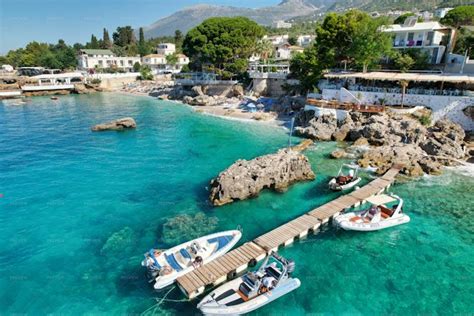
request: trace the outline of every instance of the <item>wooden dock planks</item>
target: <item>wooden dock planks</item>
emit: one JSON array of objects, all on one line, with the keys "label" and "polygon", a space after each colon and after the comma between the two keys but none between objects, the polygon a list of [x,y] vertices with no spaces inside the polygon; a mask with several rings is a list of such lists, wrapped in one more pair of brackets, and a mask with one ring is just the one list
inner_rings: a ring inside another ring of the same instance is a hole
[{"label": "wooden dock planks", "polygon": [[402,166],[394,166],[381,177],[376,179],[359,189],[349,194],[341,196],[336,199],[318,207],[309,212],[298,217],[272,230],[212,261],[178,278],[177,282],[179,286],[188,297],[192,298],[202,293],[205,287],[225,278],[231,273],[244,266],[246,267],[251,261],[261,259],[267,255],[271,250],[283,245],[289,241],[293,241],[296,237],[304,235],[315,228],[317,228],[336,214],[361,202],[373,195],[378,194],[391,185]]}]

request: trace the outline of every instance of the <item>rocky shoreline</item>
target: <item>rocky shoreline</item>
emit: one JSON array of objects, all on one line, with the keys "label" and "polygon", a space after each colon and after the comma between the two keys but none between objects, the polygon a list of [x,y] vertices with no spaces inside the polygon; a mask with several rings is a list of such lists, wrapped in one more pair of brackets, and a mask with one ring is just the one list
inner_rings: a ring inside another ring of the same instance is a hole
[{"label": "rocky shoreline", "polygon": [[383,113],[369,115],[351,111],[343,121],[337,121],[333,115],[325,115],[318,117],[314,117],[314,112],[307,111],[299,114],[298,119],[299,126],[295,128],[295,134],[315,140],[326,141],[343,141],[352,142],[352,145],[344,149],[337,150],[330,155],[334,158],[354,158],[361,167],[376,167],[378,174],[383,174],[394,164],[401,164],[405,166],[402,171],[405,175],[416,177],[425,174],[440,174],[443,166],[457,165],[469,155],[466,151],[465,132],[460,126],[446,119],[439,120],[433,126],[424,126],[416,116],[402,115]]},{"label": "rocky shoreline", "polygon": [[231,85],[218,88],[203,85],[191,87],[185,87],[166,84],[148,85],[147,91],[148,95],[162,99],[178,101],[191,106],[199,112],[203,112],[213,115],[247,120],[272,121],[280,120],[283,124],[288,123],[291,117],[290,113],[297,113],[294,134],[298,136],[321,141],[337,141],[346,142],[351,145],[343,149],[339,149],[330,154],[334,158],[345,158],[354,159],[362,167],[372,167],[377,168],[377,173],[382,174],[396,162],[406,166],[401,172],[406,175],[416,177],[425,174],[438,174],[442,172],[442,167],[461,164],[465,160],[472,160],[473,152],[472,145],[465,141],[465,132],[460,126],[446,119],[438,121],[433,126],[427,126],[427,122],[422,119],[430,116],[424,110],[419,113],[411,114],[396,114],[387,112],[375,114],[365,114],[358,112],[349,112],[345,120],[339,121],[333,116],[329,115],[315,117],[314,111],[303,111],[306,99],[295,97],[281,97],[272,105],[271,109],[254,113],[241,109],[239,105],[245,100],[244,89],[239,85]]}]

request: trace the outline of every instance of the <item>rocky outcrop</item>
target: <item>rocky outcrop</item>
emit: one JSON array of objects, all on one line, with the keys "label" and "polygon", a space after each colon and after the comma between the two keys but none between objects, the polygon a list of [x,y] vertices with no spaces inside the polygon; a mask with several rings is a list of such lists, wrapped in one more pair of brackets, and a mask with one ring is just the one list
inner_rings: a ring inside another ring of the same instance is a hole
[{"label": "rocky outcrop", "polygon": [[125,117],[127,118],[122,118],[109,122],[101,124],[96,125],[92,127],[92,131],[105,131],[110,130],[119,131],[127,129],[131,129],[136,128],[136,123],[134,119],[130,117]]},{"label": "rocky outcrop", "polygon": [[441,172],[441,166],[455,163],[456,159],[461,159],[465,157],[464,131],[460,126],[446,119],[439,120],[431,127],[424,127],[417,118],[410,116],[384,113],[372,115],[367,115],[357,112],[351,112],[343,121],[339,122],[332,116],[312,117],[306,113],[300,115],[298,120],[301,125],[295,129],[296,134],[318,140],[354,141],[353,145],[344,150],[340,149],[331,153],[332,158],[358,158],[358,163],[363,167],[376,167],[381,175],[395,163],[400,163],[406,167],[401,172],[411,176],[419,176],[424,173],[437,174]]},{"label": "rocky outcrop", "polygon": [[155,87],[149,94],[149,95],[163,99],[176,100],[182,101],[184,103],[194,106],[212,106],[238,102],[244,95],[244,90],[242,86],[237,84],[238,85],[207,86],[209,85],[198,85],[190,87],[186,87],[178,85],[171,87],[167,86]]},{"label": "rocky outcrop", "polygon": [[314,118],[310,120],[306,126],[299,126],[294,129],[295,134],[299,136],[310,138],[315,140],[319,140],[326,141],[331,140],[333,135],[337,129],[337,121],[335,117],[331,115],[322,115],[324,116]]},{"label": "rocky outcrop", "polygon": [[315,175],[312,170],[308,158],[296,151],[288,149],[283,149],[274,154],[264,155],[251,160],[238,160],[227,169],[219,174],[215,179],[211,180],[210,187],[210,200],[214,206],[220,206],[238,200],[243,200],[248,198],[257,196],[262,189],[272,189],[278,191],[282,191],[295,182],[315,179]]}]

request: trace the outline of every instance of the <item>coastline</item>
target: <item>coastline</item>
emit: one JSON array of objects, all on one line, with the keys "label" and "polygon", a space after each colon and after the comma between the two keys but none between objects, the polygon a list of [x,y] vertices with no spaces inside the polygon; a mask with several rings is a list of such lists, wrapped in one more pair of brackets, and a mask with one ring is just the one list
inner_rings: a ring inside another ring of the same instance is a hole
[{"label": "coastline", "polygon": [[[245,112],[240,109],[230,108],[226,105],[198,106],[193,106],[178,100],[162,100],[165,101],[172,102],[189,107],[194,112],[225,119],[250,123],[257,123],[275,126],[276,127],[282,127],[286,129],[289,129],[291,118],[289,117],[283,119],[271,116],[271,114],[260,112],[253,113],[249,112]],[[131,91],[126,91],[118,89],[109,91],[107,92],[133,96],[148,97],[160,100],[157,97],[151,96],[147,93]],[[256,119],[255,117],[260,114],[268,114],[265,119]]]}]

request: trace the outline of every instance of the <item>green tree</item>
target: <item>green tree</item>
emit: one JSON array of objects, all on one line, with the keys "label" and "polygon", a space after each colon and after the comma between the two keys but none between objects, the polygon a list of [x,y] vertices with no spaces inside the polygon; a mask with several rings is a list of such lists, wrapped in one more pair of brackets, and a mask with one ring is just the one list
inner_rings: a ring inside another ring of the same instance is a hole
[{"label": "green tree", "polygon": [[258,41],[255,47],[255,51],[254,52],[260,56],[263,60],[265,62],[270,58],[271,58],[274,52],[274,48],[272,42],[266,39],[263,39]]},{"label": "green tree", "polygon": [[467,50],[467,53],[470,58],[474,58],[474,32],[466,28],[461,28],[459,31],[457,39],[457,43],[455,49],[454,48],[454,53],[461,54],[465,54]]},{"label": "green tree", "polygon": [[72,47],[68,46],[64,41],[65,40],[60,39],[56,45],[50,45],[50,49],[53,53],[58,63],[58,68],[63,69],[73,69],[77,66],[76,54],[76,50]]},{"label": "green tree", "polygon": [[409,54],[405,54],[397,52],[394,59],[394,63],[397,68],[398,69],[402,72],[406,72],[410,69],[412,68],[415,63],[413,59]]},{"label": "green tree", "polygon": [[206,20],[188,32],[183,43],[183,50],[186,55],[190,57],[191,63],[191,67],[195,70],[209,69],[216,72],[224,78],[228,78],[246,71],[248,64],[248,59],[254,51],[257,41],[263,36],[264,32],[263,28],[253,21],[244,17],[214,17]]},{"label": "green tree", "polygon": [[105,27],[103,30],[102,47],[104,49],[108,49],[112,48],[112,42],[111,42],[109,34],[107,29]]},{"label": "green tree", "polygon": [[303,91],[313,90],[318,81],[321,77],[324,70],[344,65],[345,66],[360,68],[365,71],[371,66],[378,62],[382,56],[389,53],[391,48],[391,40],[389,35],[379,31],[379,28],[388,22],[384,19],[373,19],[367,14],[356,10],[352,10],[343,14],[329,13],[322,22],[318,23],[315,30],[316,38],[313,45],[305,49],[304,54],[297,55],[290,61],[290,69],[295,77],[300,80]]},{"label": "green tree", "polygon": [[474,6],[458,6],[447,13],[440,21],[442,24],[451,26],[455,28],[457,32],[455,32],[452,40],[451,51],[456,49],[457,36],[462,26],[469,25],[474,25]]},{"label": "green tree", "polygon": [[134,63],[133,67],[133,71],[135,72],[139,72],[141,67],[140,63],[138,61]]},{"label": "green tree", "polygon": [[447,13],[440,21],[442,24],[451,26],[456,28],[460,28],[461,26],[468,25],[474,25],[474,6],[458,6]]},{"label": "green tree", "polygon": [[174,42],[178,51],[181,51],[183,42],[183,35],[181,31],[179,30],[175,30],[174,38]]},{"label": "green tree", "polygon": [[145,65],[142,65],[140,69],[140,79],[143,80],[153,80],[154,78],[154,77],[149,66]]},{"label": "green tree", "polygon": [[16,50],[10,50],[5,57],[5,62],[16,67],[31,66],[39,66],[56,69],[67,69],[76,67],[76,50],[72,47],[66,44],[63,40],[59,40],[57,44],[50,44],[34,42],[28,43],[25,48],[21,48]]},{"label": "green tree", "polygon": [[93,34],[91,35],[91,39],[89,43],[88,44],[88,48],[93,49],[99,49],[100,47],[97,37]]},{"label": "green tree", "polygon": [[133,28],[130,26],[126,26],[124,27],[117,27],[116,32],[115,31],[112,35],[114,44],[122,47],[126,47],[127,45],[134,44],[136,41]]},{"label": "green tree", "polygon": [[302,53],[298,53],[293,56],[290,62],[290,76],[293,78],[299,79],[300,83],[300,92],[304,93],[309,91],[313,91],[317,83],[321,78],[324,66],[320,62],[318,58],[318,50],[313,46],[308,48]]},{"label": "green tree", "polygon": [[352,37],[352,50],[349,55],[353,58],[355,64],[362,67],[363,72],[367,71],[369,66],[379,62],[381,58],[389,53],[392,47],[392,42],[391,37],[388,33],[379,31],[379,28],[387,22],[381,19],[373,19],[369,16],[365,14],[362,14]]},{"label": "green tree", "polygon": [[170,54],[166,56],[166,60],[167,64],[174,65],[176,65],[178,62],[178,57],[176,53],[174,54]]},{"label": "green tree", "polygon": [[84,45],[80,43],[75,43],[73,44],[73,48],[77,53],[80,50],[85,48],[85,45]]},{"label": "green tree", "polygon": [[420,49],[414,48],[409,48],[401,50],[400,49],[399,53],[402,54],[409,56],[414,62],[411,68],[411,69],[422,70],[428,69],[430,64],[430,57],[428,53],[427,52]]},{"label": "green tree", "polygon": [[297,43],[297,38],[294,36],[292,36],[288,38],[288,43],[291,45],[296,45]]},{"label": "green tree", "polygon": [[145,39],[144,32],[142,27],[140,27],[139,29],[139,33],[138,50],[138,54],[139,52],[140,56],[144,56],[150,53],[150,49],[148,44]]}]

